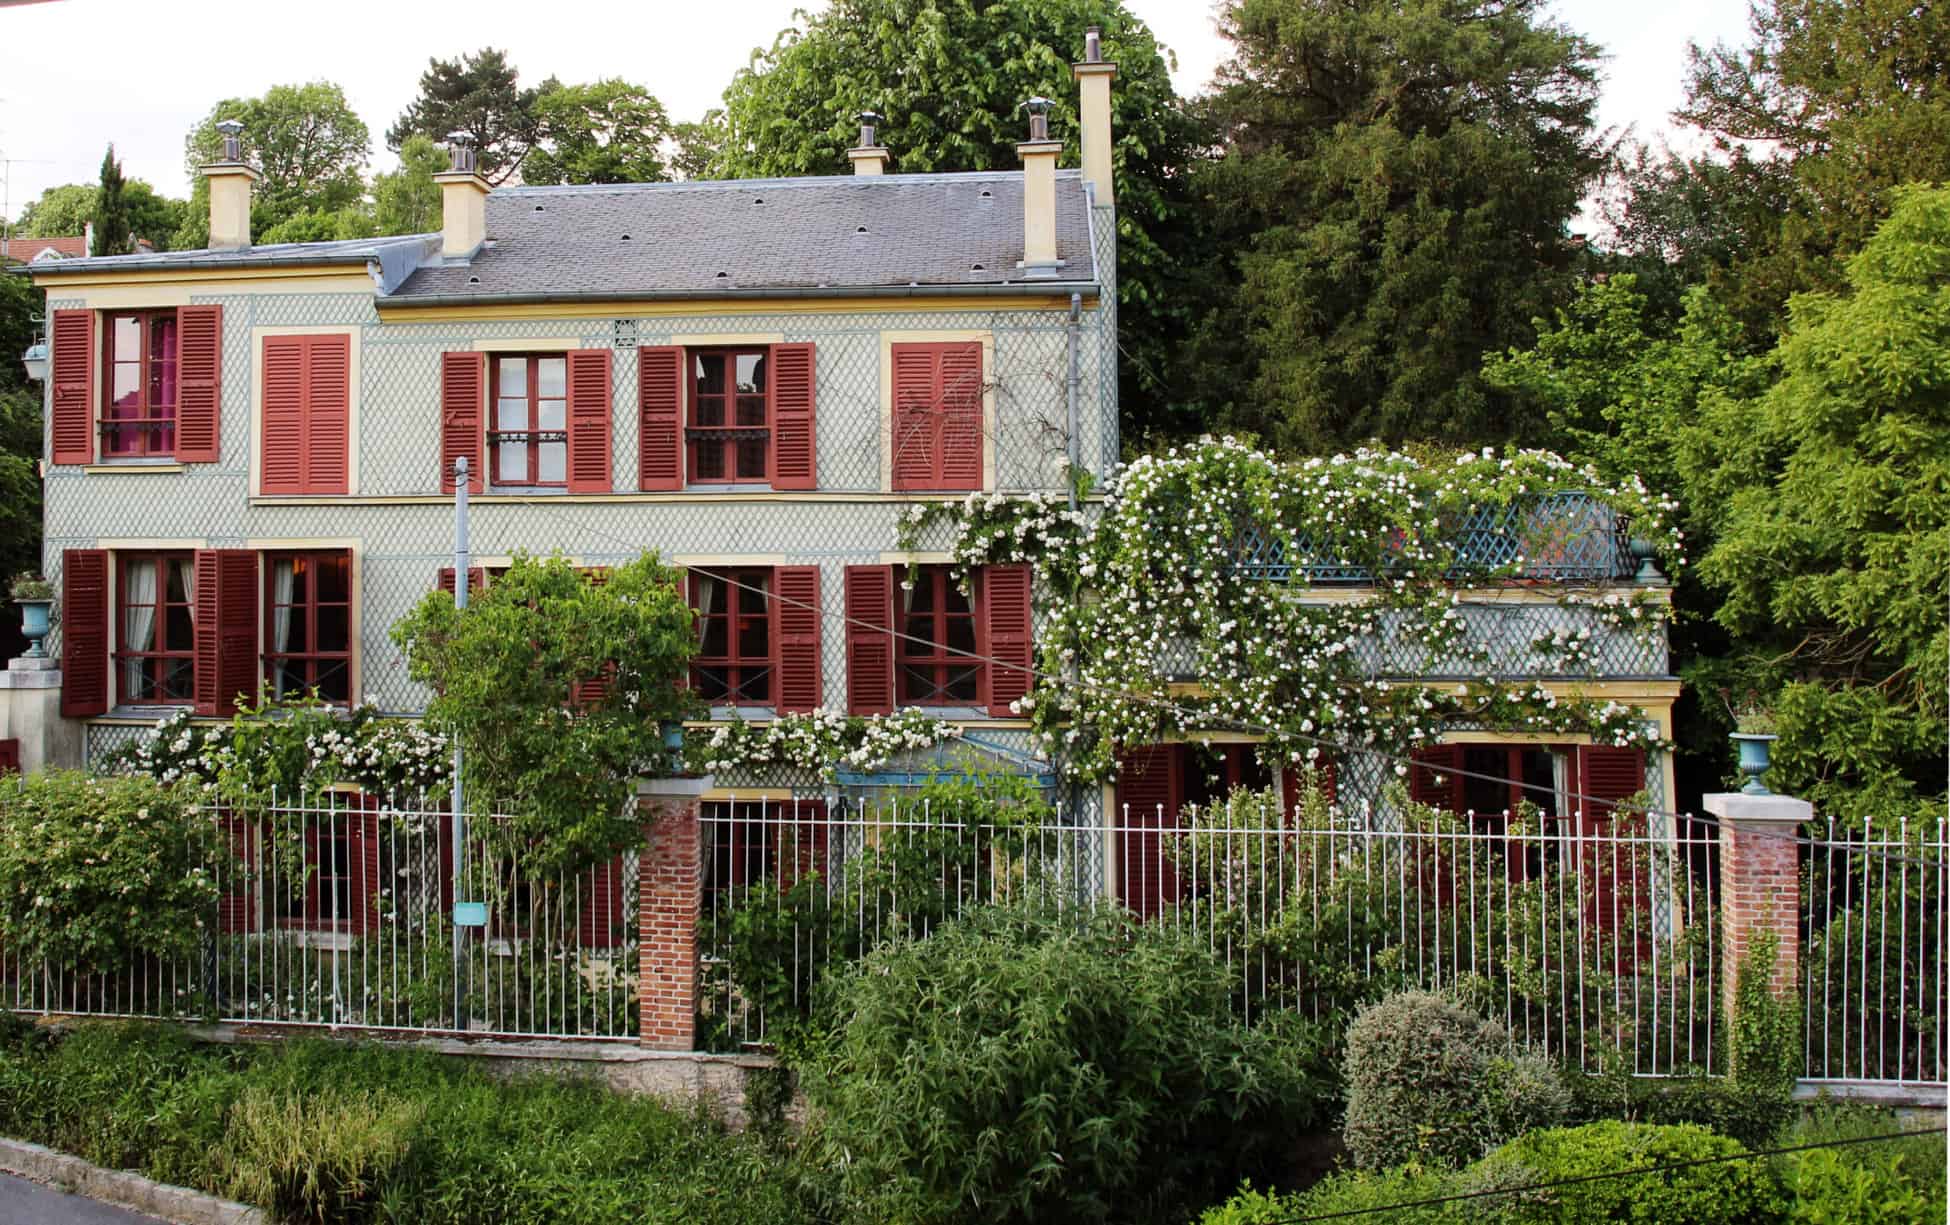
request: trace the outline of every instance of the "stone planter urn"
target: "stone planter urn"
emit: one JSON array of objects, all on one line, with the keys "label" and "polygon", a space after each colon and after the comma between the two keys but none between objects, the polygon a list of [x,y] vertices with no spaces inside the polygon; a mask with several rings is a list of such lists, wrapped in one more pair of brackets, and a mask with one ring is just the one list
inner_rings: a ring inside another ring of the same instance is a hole
[{"label": "stone planter urn", "polygon": [[54,602],[52,598],[15,597],[14,602],[21,610],[23,635],[27,638],[29,644],[24,657],[35,659],[46,658],[42,643],[50,629],[50,612]]},{"label": "stone planter urn", "polygon": [[1767,795],[1771,793],[1761,779],[1771,765],[1771,746],[1778,738],[1776,734],[1735,732],[1730,735],[1738,750],[1738,768],[1747,777],[1740,789],[1745,795]]}]

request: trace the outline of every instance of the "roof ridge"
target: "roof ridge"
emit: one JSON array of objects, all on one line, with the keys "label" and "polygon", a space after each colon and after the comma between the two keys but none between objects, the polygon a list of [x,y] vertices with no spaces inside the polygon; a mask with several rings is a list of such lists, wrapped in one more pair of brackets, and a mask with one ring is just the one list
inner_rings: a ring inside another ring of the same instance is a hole
[{"label": "roof ridge", "polygon": [[[658,191],[742,191],[760,188],[771,190],[812,187],[852,186],[864,189],[882,189],[893,186],[964,181],[994,181],[1021,180],[1022,170],[986,170],[982,171],[899,173],[873,176],[848,174],[745,179],[725,179],[606,184],[519,185],[495,188],[488,198],[515,196],[584,194],[637,194]],[[1083,172],[1077,169],[1058,169],[1057,179],[1078,180]]]}]

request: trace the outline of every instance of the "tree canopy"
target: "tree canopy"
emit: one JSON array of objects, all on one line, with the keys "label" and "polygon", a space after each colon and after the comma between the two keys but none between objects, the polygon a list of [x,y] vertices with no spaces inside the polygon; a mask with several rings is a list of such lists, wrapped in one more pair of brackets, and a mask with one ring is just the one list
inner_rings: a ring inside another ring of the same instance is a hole
[{"label": "tree canopy", "polygon": [[[25,206],[14,232],[18,236],[42,238],[80,235],[95,213],[99,184],[69,184],[46,189],[39,198]],[[160,249],[168,249],[176,231],[181,227],[187,205],[184,201],[160,196],[150,184],[140,179],[124,179],[122,186],[123,206],[133,237],[148,241]]]},{"label": "tree canopy", "polygon": [[662,144],[674,135],[673,126],[662,103],[641,86],[613,78],[587,84],[545,87],[535,100],[534,113],[538,142],[521,169],[524,182],[535,184],[593,183],[597,184],[663,181],[671,177],[662,157]]},{"label": "tree canopy", "polygon": [[[223,143],[215,124],[226,118],[243,123],[241,138],[244,155],[263,176],[253,192],[252,231],[263,242],[283,224],[305,214],[331,216],[359,208],[365,193],[363,172],[371,151],[368,127],[351,108],[340,85],[323,82],[273,86],[260,98],[233,98],[218,102],[186,138],[186,168],[193,181],[192,196],[177,246],[198,247],[208,242],[208,185],[199,168],[221,159]],[[311,233],[323,227],[316,222],[302,222],[295,228]]]},{"label": "tree canopy", "polygon": [[493,184],[502,184],[518,173],[538,138],[538,123],[535,111],[538,90],[520,87],[518,70],[508,62],[504,51],[490,47],[453,59],[432,58],[420,79],[419,93],[385,134],[389,148],[400,151],[409,137],[418,134],[443,143],[453,131],[466,131],[475,139],[481,173]]},{"label": "tree canopy", "polygon": [[416,134],[407,138],[399,149],[400,165],[396,170],[375,175],[373,186],[375,226],[378,234],[389,235],[437,232],[442,227],[442,205],[440,189],[432,176],[445,170],[450,163],[449,156],[428,136]]},{"label": "tree canopy", "polygon": [[105,153],[101,168],[99,186],[95,199],[93,244],[88,254],[92,256],[127,254],[133,250],[133,241],[125,194],[125,183],[120,162],[116,159],[112,143]]}]

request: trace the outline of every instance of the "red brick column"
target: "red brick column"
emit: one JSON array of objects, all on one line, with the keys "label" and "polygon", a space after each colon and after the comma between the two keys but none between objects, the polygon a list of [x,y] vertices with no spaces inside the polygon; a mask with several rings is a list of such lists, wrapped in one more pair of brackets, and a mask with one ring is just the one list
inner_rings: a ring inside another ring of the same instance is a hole
[{"label": "red brick column", "polygon": [[1720,897],[1727,1011],[1732,1015],[1742,967],[1759,933],[1772,933],[1777,951],[1769,988],[1777,998],[1791,999],[1798,993],[1799,930],[1799,847],[1796,839],[1803,823],[1813,817],[1812,804],[1785,796],[1728,793],[1703,796],[1706,811],[1719,819]]},{"label": "red brick column", "polygon": [[694,1049],[699,970],[697,930],[702,898],[702,870],[699,807],[708,779],[647,780],[639,785],[639,810],[645,820],[646,847],[639,861],[639,952],[640,1044],[654,1049],[687,1052]]}]

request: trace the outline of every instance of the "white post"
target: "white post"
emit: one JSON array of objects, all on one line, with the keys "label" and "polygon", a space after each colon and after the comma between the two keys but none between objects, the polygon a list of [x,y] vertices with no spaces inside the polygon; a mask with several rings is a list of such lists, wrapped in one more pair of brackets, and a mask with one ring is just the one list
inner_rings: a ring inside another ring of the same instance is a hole
[{"label": "white post", "polygon": [[[458,921],[458,908],[464,896],[466,828],[462,740],[457,728],[454,733],[451,790],[452,818],[452,861],[454,913],[449,916],[452,923],[455,1028],[466,1030],[465,989],[461,972],[465,957],[463,929]],[[455,602],[457,610],[465,610],[468,604],[470,581],[468,526],[468,459],[463,456],[455,460]]]}]

